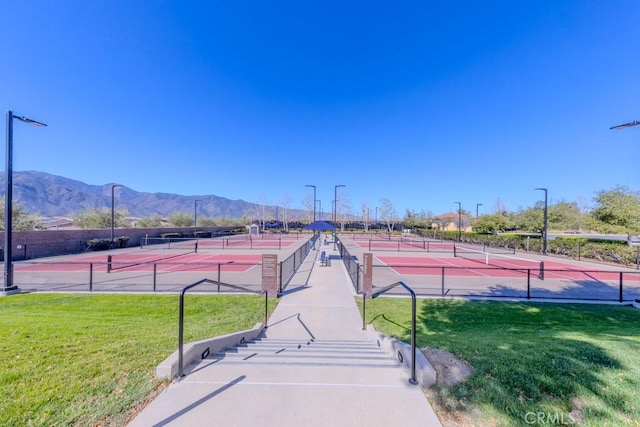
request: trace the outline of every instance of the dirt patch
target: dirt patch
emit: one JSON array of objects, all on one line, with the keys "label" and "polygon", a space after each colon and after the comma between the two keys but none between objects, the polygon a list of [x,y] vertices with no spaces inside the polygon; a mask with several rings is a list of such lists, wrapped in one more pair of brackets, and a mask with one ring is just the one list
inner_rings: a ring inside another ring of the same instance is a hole
[{"label": "dirt patch", "polygon": [[425,389],[425,393],[440,421],[444,427],[483,427],[495,425],[490,420],[486,422],[479,411],[465,402],[456,399],[446,391],[446,387],[466,380],[473,371],[473,367],[468,363],[457,358],[449,352],[443,350],[423,347],[422,352],[434,368],[437,374],[435,387]]},{"label": "dirt patch", "polygon": [[436,385],[446,386],[455,384],[462,381],[466,380],[473,371],[473,367],[465,361],[460,360],[449,352],[443,350],[430,348],[423,348],[421,351],[429,361],[436,371],[437,374]]}]

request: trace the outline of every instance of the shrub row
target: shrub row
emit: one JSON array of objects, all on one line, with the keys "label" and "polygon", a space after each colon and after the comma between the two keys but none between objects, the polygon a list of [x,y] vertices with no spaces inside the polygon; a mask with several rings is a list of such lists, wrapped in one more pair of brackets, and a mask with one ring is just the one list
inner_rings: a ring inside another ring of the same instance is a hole
[{"label": "shrub row", "polygon": [[[599,262],[612,263],[631,267],[640,264],[638,257],[639,252],[637,247],[629,246],[626,241],[594,238],[572,237],[558,237],[547,242],[547,253],[579,260],[585,259]],[[538,235],[527,236],[515,234],[488,235],[469,232],[462,232],[461,241],[465,243],[482,244],[492,247],[510,248],[515,250],[542,253],[542,238]],[[432,231],[418,233],[426,236],[455,241],[458,239],[458,231],[446,231],[438,232],[434,235]]]},{"label": "shrub row", "polygon": [[111,248],[123,248],[127,246],[130,239],[128,236],[122,236],[114,238],[113,243],[111,239],[92,239],[85,242],[87,251],[94,251],[107,250]]}]

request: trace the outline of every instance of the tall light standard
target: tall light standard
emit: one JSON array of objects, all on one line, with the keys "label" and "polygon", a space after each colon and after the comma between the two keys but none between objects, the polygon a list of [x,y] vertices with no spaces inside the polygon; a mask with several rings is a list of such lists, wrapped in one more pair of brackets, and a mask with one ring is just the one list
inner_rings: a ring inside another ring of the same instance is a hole
[{"label": "tall light standard", "polygon": [[322,205],[321,200],[316,200],[316,202],[319,206],[318,211],[318,220],[322,220]]},{"label": "tall light standard", "polygon": [[547,254],[547,243],[548,235],[547,237],[548,229],[548,197],[547,199],[548,192],[547,188],[533,188],[536,190],[544,191],[544,214],[543,237],[543,245],[542,254],[545,255]]},{"label": "tall light standard", "polygon": [[[378,220],[378,208],[376,205],[375,210],[375,222],[376,224],[377,225]],[[377,228],[377,226],[376,225],[376,228]]]},{"label": "tall light standard", "polygon": [[[336,227],[337,223],[337,208],[338,206],[337,201],[338,203],[337,194],[337,189],[340,187],[346,187],[346,185],[335,185],[334,187],[333,216],[333,224],[334,228]],[[336,246],[337,234],[335,228],[334,231],[334,239],[333,237],[334,245],[334,250],[336,250]]]},{"label": "tall light standard", "polygon": [[480,206],[484,205],[481,203],[477,203],[476,206],[476,220],[478,219],[479,215],[479,206]]},{"label": "tall light standard", "polygon": [[8,110],[6,114],[6,140],[5,193],[5,222],[4,245],[4,277],[2,293],[4,294],[18,292],[18,287],[13,285],[12,245],[12,193],[13,181],[12,177],[13,159],[13,118],[29,124],[42,127],[48,125],[22,116],[15,116],[11,110]]},{"label": "tall light standard", "polygon": [[458,233],[458,237],[457,239],[459,243],[461,240],[461,202],[452,202],[458,204],[458,222],[457,227]]},{"label": "tall light standard", "polygon": [[317,221],[316,220],[316,186],[314,185],[305,185],[305,187],[312,187],[313,189],[314,195],[313,214],[313,222]]},{"label": "tall light standard", "polygon": [[198,202],[202,201],[198,199],[197,199],[195,200],[194,201],[194,237],[196,237],[197,229],[197,208]]},{"label": "tall light standard", "polygon": [[115,206],[114,199],[114,191],[116,187],[122,187],[122,185],[118,184],[113,184],[111,187],[111,244],[113,247],[114,241],[114,222],[115,224],[114,217],[114,204]]},{"label": "tall light standard", "polygon": [[337,196],[337,189],[340,187],[346,187],[346,185],[335,185],[334,188],[334,208],[333,217],[334,227],[337,220],[337,206],[338,208],[337,201],[338,201]]}]

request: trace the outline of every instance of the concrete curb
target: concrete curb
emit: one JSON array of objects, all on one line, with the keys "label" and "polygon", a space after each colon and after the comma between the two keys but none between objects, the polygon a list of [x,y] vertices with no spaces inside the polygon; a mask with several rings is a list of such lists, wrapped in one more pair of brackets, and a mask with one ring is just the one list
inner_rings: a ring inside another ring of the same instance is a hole
[{"label": "concrete curb", "polygon": [[[262,334],[265,326],[261,323],[257,323],[254,328],[225,335],[210,338],[185,344],[183,354],[183,367],[187,367],[197,359],[201,358],[203,353],[207,351],[210,353],[218,353],[247,341],[253,340]],[[156,371],[156,375],[161,378],[166,378],[173,379],[178,373],[178,366],[179,352],[177,350],[157,366]]]},{"label": "concrete curb", "polygon": [[[400,354],[402,358],[402,362],[409,370],[411,361],[411,346],[403,342],[385,335],[376,331],[375,327],[369,324],[367,327],[367,334],[374,339],[375,339],[379,347],[391,354],[399,360],[397,355]],[[419,384],[424,388],[432,386],[436,383],[437,374],[434,368],[419,348],[416,348],[416,378]]]}]

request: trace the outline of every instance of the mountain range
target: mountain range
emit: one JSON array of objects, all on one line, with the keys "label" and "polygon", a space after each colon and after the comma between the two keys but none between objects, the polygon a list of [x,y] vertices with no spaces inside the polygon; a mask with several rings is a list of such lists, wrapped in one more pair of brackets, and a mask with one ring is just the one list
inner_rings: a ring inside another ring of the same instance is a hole
[{"label": "mountain range", "polygon": [[[31,214],[38,214],[45,217],[64,216],[95,209],[111,209],[112,197],[112,183],[101,185],[91,185],[75,180],[38,171],[13,171],[13,202]],[[156,214],[166,218],[174,213],[194,214],[196,199],[198,216],[214,218],[222,217],[239,218],[245,216],[251,218],[263,218],[263,206],[241,200],[233,200],[214,195],[185,196],[176,194],[138,192],[124,185],[119,185],[113,188],[115,210],[126,209],[130,217],[148,217]],[[264,206],[264,215],[266,220],[275,219],[277,208],[273,206]],[[0,177],[0,196],[5,197],[4,172]],[[289,210],[289,218],[302,212]]]}]

